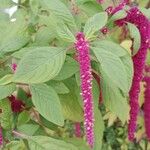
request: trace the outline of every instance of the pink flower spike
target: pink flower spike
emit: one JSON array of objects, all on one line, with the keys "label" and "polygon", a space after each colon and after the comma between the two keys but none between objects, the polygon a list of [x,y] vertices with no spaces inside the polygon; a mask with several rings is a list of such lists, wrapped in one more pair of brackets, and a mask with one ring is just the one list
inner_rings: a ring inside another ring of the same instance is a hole
[{"label": "pink flower spike", "polygon": [[91,67],[90,60],[89,47],[89,43],[85,38],[84,33],[80,32],[78,33],[77,33],[75,46],[78,56],[80,68],[80,69],[81,87],[83,103],[84,105],[84,126],[86,135],[86,139],[91,148],[93,148],[94,144],[94,118],[93,105],[92,88],[92,80]]},{"label": "pink flower spike", "polygon": [[11,66],[12,69],[14,73],[15,73],[15,72],[17,68],[17,64],[15,63],[14,62]]},{"label": "pink flower spike", "polygon": [[2,148],[3,144],[3,137],[2,132],[2,128],[0,126],[0,148]]},{"label": "pink flower spike", "polygon": [[114,14],[119,11],[123,9],[128,3],[128,0],[122,0],[122,1],[118,6],[113,9],[112,14]]},{"label": "pink flower spike", "polygon": [[108,15],[111,15],[113,10],[113,8],[114,7],[110,6],[107,8],[106,8],[105,12],[106,11]]},{"label": "pink flower spike", "polygon": [[145,85],[144,98],[145,99],[144,104],[143,110],[144,114],[145,127],[146,131],[147,138],[150,140],[150,77],[146,76],[145,76],[143,80],[145,81]]},{"label": "pink flower spike", "polygon": [[81,129],[80,122],[76,122],[75,125],[75,134],[77,138],[81,138]]},{"label": "pink flower spike", "polygon": [[141,37],[141,45],[139,50],[137,54],[133,56],[134,74],[133,80],[132,82],[132,86],[129,93],[130,101],[130,108],[131,106],[130,113],[130,118],[128,126],[128,137],[130,141],[134,140],[134,134],[136,130],[136,124],[139,108],[138,102],[140,90],[140,82],[142,81],[143,77],[143,72],[145,65],[146,57],[149,46],[150,32],[150,21],[141,13],[137,7],[134,7],[129,10],[126,18],[119,20],[116,23],[120,26],[124,25],[127,22],[129,22],[135,25],[139,30]]}]

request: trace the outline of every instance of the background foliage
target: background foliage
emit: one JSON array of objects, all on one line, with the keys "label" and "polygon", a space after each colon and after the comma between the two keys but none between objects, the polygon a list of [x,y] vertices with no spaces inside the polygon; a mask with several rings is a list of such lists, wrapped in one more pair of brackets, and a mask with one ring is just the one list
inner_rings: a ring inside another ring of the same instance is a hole
[{"label": "background foliage", "polygon": [[[134,38],[133,48],[135,55],[140,47],[140,35],[137,27],[132,24],[128,24],[128,33],[127,38],[123,38],[122,29],[113,24],[115,20],[120,19],[126,16],[125,10],[122,10],[110,17],[104,10],[111,5],[117,5],[118,1],[105,0],[107,1],[101,6],[94,0],[19,0],[18,4],[8,0],[0,0],[0,93],[0,125],[3,130],[4,143],[3,150],[25,150],[29,149],[34,150],[45,150],[49,149],[66,150],[88,150],[89,148],[85,141],[84,133],[82,129],[81,138],[75,138],[74,124],[79,121],[83,129],[83,113],[82,100],[80,94],[80,87],[79,66],[78,62],[74,59],[76,53],[74,48],[75,36],[78,31],[83,31],[90,42],[91,50],[92,71],[100,78],[100,88],[96,76],[93,80],[93,91],[94,103],[95,125],[94,129],[95,135],[95,143],[94,150],[132,150],[136,149],[143,150],[150,150],[150,143],[145,139],[145,130],[143,124],[143,114],[139,113],[138,124],[138,129],[135,142],[130,143],[127,138],[127,123],[129,116],[128,93],[131,86],[133,74],[133,66],[131,56],[130,48],[132,44],[131,38]],[[21,112],[13,112],[12,105],[8,97],[14,95],[17,99],[23,103]],[[138,0],[133,4],[137,4],[143,13],[150,19],[150,9],[146,9],[149,0]],[[2,10],[7,9],[15,5],[19,9],[11,16]],[[99,31],[105,26],[109,27],[109,31],[106,35]],[[17,63],[17,69],[14,74],[11,68],[12,63]],[[141,92],[140,105],[142,108],[143,100],[143,92]],[[149,55],[146,62],[150,63]],[[98,97],[102,94],[102,99]]]}]

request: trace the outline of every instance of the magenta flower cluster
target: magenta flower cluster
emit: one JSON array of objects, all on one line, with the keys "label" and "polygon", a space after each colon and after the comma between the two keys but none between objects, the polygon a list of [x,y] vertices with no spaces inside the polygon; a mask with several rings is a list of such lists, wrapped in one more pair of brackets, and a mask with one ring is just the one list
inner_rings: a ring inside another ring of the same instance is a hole
[{"label": "magenta flower cluster", "polygon": [[145,84],[144,98],[145,102],[144,100],[144,105],[143,109],[144,115],[145,126],[147,138],[150,139],[150,76],[145,76],[143,80],[144,80]]},{"label": "magenta flower cluster", "polygon": [[130,118],[128,128],[128,134],[129,140],[133,140],[134,139],[134,135],[136,128],[136,122],[139,109],[138,101],[139,97],[140,87],[140,82],[142,81],[143,77],[143,72],[145,64],[146,57],[148,48],[149,48],[150,34],[150,23],[148,19],[141,13],[137,7],[132,7],[128,12],[128,13],[127,17],[123,19],[116,22],[119,26],[126,24],[126,22],[129,22],[135,25],[139,30],[141,37],[141,44],[140,48],[138,52],[134,57],[133,55],[134,73],[134,74],[132,86],[130,90],[129,97],[130,95],[130,108],[131,106],[130,113]]},{"label": "magenta flower cluster", "polygon": [[76,122],[75,125],[75,136],[78,138],[82,137],[81,136],[81,129],[80,122]]},{"label": "magenta flower cluster", "polygon": [[94,117],[93,106],[92,89],[92,80],[91,67],[89,50],[90,50],[89,46],[89,42],[85,39],[84,33],[80,32],[76,34],[76,40],[75,47],[78,55],[78,59],[80,67],[80,71],[81,85],[81,94],[83,99],[84,109],[84,126],[86,134],[86,138],[89,145],[93,148],[94,142]]}]

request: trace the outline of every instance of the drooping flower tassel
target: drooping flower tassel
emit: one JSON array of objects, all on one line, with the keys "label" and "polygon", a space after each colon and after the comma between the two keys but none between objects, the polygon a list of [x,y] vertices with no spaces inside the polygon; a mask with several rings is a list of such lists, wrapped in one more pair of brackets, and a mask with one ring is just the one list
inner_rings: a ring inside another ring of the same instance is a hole
[{"label": "drooping flower tassel", "polygon": [[130,101],[130,118],[128,128],[128,137],[130,141],[134,140],[134,134],[136,130],[136,125],[137,117],[139,109],[138,101],[139,97],[140,87],[140,82],[142,81],[143,77],[143,71],[144,69],[147,52],[149,46],[150,36],[150,23],[148,19],[141,13],[137,7],[132,7],[128,12],[128,13],[127,17],[121,20],[118,20],[116,23],[120,26],[124,25],[127,22],[129,22],[135,25],[139,30],[141,37],[141,45],[139,50],[137,54],[133,56],[134,71],[134,75],[132,83],[132,86],[129,93]]},{"label": "drooping flower tassel", "polygon": [[78,138],[82,137],[81,136],[81,129],[80,122],[76,122],[75,125],[75,136]]},{"label": "drooping flower tassel", "polygon": [[3,144],[3,137],[2,132],[2,128],[0,126],[0,148],[2,148]]},{"label": "drooping flower tassel", "polygon": [[81,32],[79,32],[76,37],[76,41],[75,46],[78,56],[79,66],[80,64],[80,69],[81,87],[81,94],[83,99],[84,109],[84,126],[86,135],[86,139],[89,145],[93,148],[94,142],[94,117],[93,106],[92,89],[92,80],[91,67],[90,60],[89,47],[89,43],[85,38],[84,34]]},{"label": "drooping flower tassel", "polygon": [[126,0],[121,0],[121,1],[118,6],[115,7],[111,6],[109,6],[108,9],[107,7],[105,11],[106,11],[108,15],[112,15],[121,10],[124,9],[124,8],[128,3],[130,1]]},{"label": "drooping flower tassel", "polygon": [[[150,140],[150,76],[145,76],[143,80],[145,83],[144,99],[144,105],[143,109],[144,115],[145,126],[147,138]],[[147,73],[147,70],[149,74],[150,73],[150,69],[146,70],[148,69],[145,69]]]},{"label": "drooping flower tassel", "polygon": [[122,0],[120,4],[116,7],[113,9],[112,14],[114,14],[119,11],[123,9],[128,3],[128,0]]}]

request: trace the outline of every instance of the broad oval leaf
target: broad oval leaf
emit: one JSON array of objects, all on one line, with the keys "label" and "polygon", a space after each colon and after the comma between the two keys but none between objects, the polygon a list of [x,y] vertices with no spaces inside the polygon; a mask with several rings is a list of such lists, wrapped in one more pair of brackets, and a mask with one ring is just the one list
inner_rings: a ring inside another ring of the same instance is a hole
[{"label": "broad oval leaf", "polygon": [[8,99],[2,99],[4,100],[0,100],[0,111],[1,109],[0,118],[0,123],[2,128],[6,130],[12,129],[14,124],[13,121],[13,116],[10,103]]},{"label": "broad oval leaf", "polygon": [[35,83],[40,83],[45,82],[53,78],[58,74],[61,69],[64,62],[65,58],[66,51],[65,50],[61,48],[49,47],[36,47],[33,50],[27,53],[26,54],[21,60],[18,66],[15,74],[13,78],[13,82],[30,83],[28,84]]},{"label": "broad oval leaf", "polygon": [[126,17],[127,16],[127,12],[125,10],[121,10],[119,11],[113,15],[109,21],[112,21],[110,22],[122,19]]},{"label": "broad oval leaf", "polygon": [[57,28],[57,33],[59,37],[63,40],[67,42],[72,42],[73,44],[76,40],[74,36],[67,26],[64,24],[62,23],[58,25]]},{"label": "broad oval leaf", "polygon": [[108,17],[106,12],[100,12],[102,13],[98,13],[93,16],[94,17],[89,18],[85,25],[84,29],[84,33],[85,33],[87,39],[88,39],[92,38],[93,34],[99,30],[103,27],[104,27],[107,22]]},{"label": "broad oval leaf", "polygon": [[129,114],[129,106],[127,101],[127,97],[124,97],[119,89],[108,77],[104,72],[101,72],[102,79],[101,82],[102,95],[103,95],[104,104],[106,107],[108,109],[113,113],[124,123],[128,120]]},{"label": "broad oval leaf", "polygon": [[93,46],[100,49],[102,48],[104,50],[112,53],[120,57],[126,55],[127,54],[126,49],[125,49],[121,46],[118,44],[108,40],[101,40],[93,42]]},{"label": "broad oval leaf", "polygon": [[140,47],[141,43],[141,36],[139,31],[137,27],[134,25],[130,23],[126,24],[128,25],[128,30],[129,28],[131,39],[132,37],[134,41],[133,44],[133,49],[132,54],[135,55],[138,51]]},{"label": "broad oval leaf", "polygon": [[4,85],[8,84],[12,82],[12,79],[13,75],[12,74],[8,74],[6,75],[0,79],[0,85]]},{"label": "broad oval leaf", "polygon": [[73,144],[65,142],[65,141],[60,140],[45,136],[33,136],[28,138],[27,137],[29,148],[32,150],[50,150],[48,149],[53,150],[78,150],[78,148],[73,145]]},{"label": "broad oval leaf", "polygon": [[103,71],[116,86],[120,88],[123,92],[127,94],[129,90],[128,87],[128,80],[127,75],[124,64],[122,63],[121,59],[112,53],[104,50],[105,49],[92,48],[92,49],[98,60],[100,64],[101,71]]},{"label": "broad oval leaf", "polygon": [[35,84],[30,86],[32,97],[32,99],[33,103],[40,114],[49,121],[58,125],[63,126],[64,124],[64,118],[62,112],[62,110],[58,95],[57,94],[53,88],[44,84]]},{"label": "broad oval leaf", "polygon": [[71,27],[75,27],[76,26],[74,20],[74,19],[70,11],[69,10],[62,1],[58,0],[42,0],[41,3],[42,5],[52,11],[53,11],[53,12],[56,16],[57,17],[68,23]]},{"label": "broad oval leaf", "polygon": [[69,57],[67,57],[65,62],[61,70],[58,75],[54,78],[54,80],[58,80],[58,81],[67,79],[68,78],[72,76],[77,72],[79,71],[79,66],[78,62],[76,62],[73,58]]},{"label": "broad oval leaf", "polygon": [[16,88],[15,84],[8,84],[6,85],[0,85],[0,100],[7,97],[8,96],[9,96],[14,92]]}]

